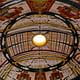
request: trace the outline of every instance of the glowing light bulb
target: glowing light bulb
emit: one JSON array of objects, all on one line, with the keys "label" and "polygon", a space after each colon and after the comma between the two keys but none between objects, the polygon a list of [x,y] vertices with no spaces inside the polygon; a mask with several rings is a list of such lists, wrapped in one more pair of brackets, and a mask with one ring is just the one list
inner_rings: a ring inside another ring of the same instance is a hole
[{"label": "glowing light bulb", "polygon": [[41,47],[45,45],[46,45],[47,41],[46,37],[43,35],[38,35],[34,36],[32,41],[34,45],[39,46],[37,47]]}]

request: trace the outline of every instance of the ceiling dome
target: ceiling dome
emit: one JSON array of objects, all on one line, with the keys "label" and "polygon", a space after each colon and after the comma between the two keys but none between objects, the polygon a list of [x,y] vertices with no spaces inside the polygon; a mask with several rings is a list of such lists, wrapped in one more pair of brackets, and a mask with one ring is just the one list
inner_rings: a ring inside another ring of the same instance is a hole
[{"label": "ceiling dome", "polygon": [[[31,80],[40,80],[38,79],[45,80],[52,80],[52,78],[66,80],[72,80],[78,78],[79,78],[80,70],[80,58],[79,60],[80,52],[79,36],[80,34],[80,10],[80,1],[78,0],[72,0],[68,1],[64,0],[40,0],[42,1],[36,0],[12,0],[1,0],[0,3],[0,43],[1,41],[0,50],[0,76],[1,80],[9,80],[7,79],[14,80],[28,79]],[[40,40],[44,40],[44,43],[39,43],[39,42],[36,43],[35,39],[37,36],[41,36],[43,38],[38,38],[40,42],[42,41]]]}]

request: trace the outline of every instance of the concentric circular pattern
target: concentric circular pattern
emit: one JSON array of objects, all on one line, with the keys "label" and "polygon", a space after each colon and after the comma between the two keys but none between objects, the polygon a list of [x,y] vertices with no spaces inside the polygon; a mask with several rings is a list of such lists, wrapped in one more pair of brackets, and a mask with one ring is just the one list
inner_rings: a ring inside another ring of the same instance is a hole
[{"label": "concentric circular pattern", "polygon": [[[49,28],[43,24],[44,22],[43,23],[44,19],[43,21],[38,21],[38,25],[39,24],[37,27],[31,28],[28,29],[27,27],[20,29],[15,30],[11,28],[15,25],[13,24],[15,24],[21,20],[26,20],[23,18],[27,17],[25,18],[30,18],[30,16],[36,16],[34,15],[38,16],[39,14],[37,13],[27,13],[13,20],[11,20],[11,22],[7,25],[2,34],[1,41],[2,41],[1,44],[1,48],[3,49],[3,53],[7,60],[13,65],[23,70],[35,72],[44,71],[48,71],[59,68],[60,67],[66,64],[74,55],[77,49],[78,45],[78,36],[77,32],[74,27],[69,21],[69,20],[63,17],[58,14],[49,12],[46,12],[41,14],[39,15],[42,16],[44,15],[47,16],[45,15],[53,17],[52,18],[51,20],[53,21],[54,18],[58,20],[63,22],[69,29],[70,30],[69,32],[61,31],[59,28],[55,29],[54,27],[52,28],[49,27]],[[32,38],[35,41],[33,37],[35,37],[35,35],[37,35],[40,34],[46,37],[46,40],[44,37],[45,41],[44,39],[44,44],[39,44],[39,47],[35,42],[33,45]],[[39,18],[43,18],[44,17],[39,17]],[[47,43],[46,45],[46,41],[47,39]],[[36,24],[36,22],[33,23]],[[13,31],[10,31],[11,30]]]}]

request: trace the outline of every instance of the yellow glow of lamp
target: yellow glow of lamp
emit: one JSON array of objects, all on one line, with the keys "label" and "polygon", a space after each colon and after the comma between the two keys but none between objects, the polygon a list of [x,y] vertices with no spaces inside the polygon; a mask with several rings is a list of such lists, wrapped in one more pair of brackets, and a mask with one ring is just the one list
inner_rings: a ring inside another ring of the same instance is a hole
[{"label": "yellow glow of lamp", "polygon": [[39,47],[45,46],[47,42],[47,40],[45,36],[43,35],[37,35],[35,36],[34,36],[32,41],[34,45],[38,46]]}]

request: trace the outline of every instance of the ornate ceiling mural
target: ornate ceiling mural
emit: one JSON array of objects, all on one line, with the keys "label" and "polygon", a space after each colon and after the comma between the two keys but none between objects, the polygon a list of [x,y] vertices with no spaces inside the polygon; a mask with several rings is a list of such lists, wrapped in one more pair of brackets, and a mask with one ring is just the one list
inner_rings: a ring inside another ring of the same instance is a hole
[{"label": "ornate ceiling mural", "polygon": [[26,0],[29,6],[33,12],[44,12],[49,11],[49,10],[55,1],[56,0]]},{"label": "ornate ceiling mural", "polygon": [[[0,80],[80,80],[80,0],[0,0]],[[40,47],[36,46],[32,41],[33,37],[38,34],[45,35],[47,42],[44,46]]]}]

